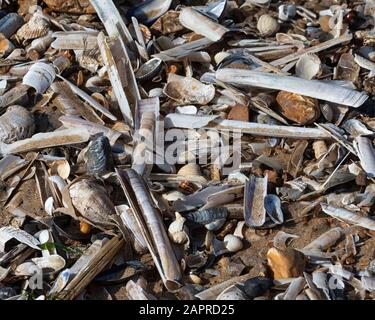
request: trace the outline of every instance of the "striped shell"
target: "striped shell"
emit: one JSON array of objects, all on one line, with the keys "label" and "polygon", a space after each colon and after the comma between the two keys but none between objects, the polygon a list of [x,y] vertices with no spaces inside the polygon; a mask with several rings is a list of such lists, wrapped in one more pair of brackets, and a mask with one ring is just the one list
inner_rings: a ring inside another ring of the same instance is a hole
[{"label": "striped shell", "polygon": [[87,172],[91,174],[103,174],[109,172],[113,169],[113,161],[112,152],[109,140],[106,136],[100,136],[89,145],[86,155],[87,155]]},{"label": "striped shell", "polygon": [[5,114],[0,117],[0,140],[1,142],[9,144],[16,141],[21,140],[28,138],[32,136],[35,128],[33,115],[29,111],[24,108],[20,106],[15,105],[8,108]]},{"label": "striped shell", "polygon": [[263,14],[259,19],[257,24],[257,28],[261,35],[261,36],[266,37],[274,35],[280,28],[278,21],[271,16],[266,14]]},{"label": "striped shell", "polygon": [[34,14],[29,21],[29,22],[24,25],[17,31],[16,35],[17,41],[22,42],[26,40],[30,40],[34,39],[39,38],[46,35],[50,29],[48,21],[39,15],[38,14]]}]

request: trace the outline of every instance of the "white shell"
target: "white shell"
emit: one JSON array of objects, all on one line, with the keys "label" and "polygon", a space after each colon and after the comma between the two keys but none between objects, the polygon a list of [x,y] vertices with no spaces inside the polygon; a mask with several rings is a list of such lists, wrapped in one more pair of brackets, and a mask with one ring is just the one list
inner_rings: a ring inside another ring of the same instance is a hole
[{"label": "white shell", "polygon": [[56,76],[54,68],[50,65],[42,62],[38,62],[33,65],[26,74],[23,79],[23,84],[29,85],[35,89],[38,94],[42,94],[46,92],[53,82]]},{"label": "white shell", "polygon": [[172,222],[168,229],[168,233],[170,238],[174,243],[179,244],[183,244],[189,241],[189,238],[187,233],[187,229],[185,225],[186,219],[183,217],[178,213],[176,213],[176,221]]},{"label": "white shell", "polygon": [[224,240],[224,244],[227,250],[228,250],[231,252],[236,252],[242,249],[243,248],[243,244],[242,240],[238,237],[231,234],[229,234],[225,236]]},{"label": "white shell", "polygon": [[261,35],[262,36],[266,37],[274,35],[279,30],[280,26],[277,20],[272,17],[272,16],[265,14],[259,18],[257,25],[257,28]]},{"label": "white shell", "polygon": [[279,19],[283,21],[287,21],[291,18],[293,18],[296,14],[296,6],[293,4],[282,4],[284,5],[280,5],[278,11],[279,9]]},{"label": "white shell", "polygon": [[308,80],[314,79],[313,78],[317,75],[318,75],[321,69],[321,61],[319,57],[315,54],[306,54],[302,56],[301,56],[296,65],[296,75],[301,78]]}]

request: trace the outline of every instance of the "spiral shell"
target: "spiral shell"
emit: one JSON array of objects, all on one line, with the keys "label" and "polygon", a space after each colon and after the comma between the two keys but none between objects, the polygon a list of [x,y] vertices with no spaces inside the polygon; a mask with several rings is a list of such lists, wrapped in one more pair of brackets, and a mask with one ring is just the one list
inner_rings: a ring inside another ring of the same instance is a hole
[{"label": "spiral shell", "polygon": [[5,114],[0,117],[0,141],[9,144],[16,141],[25,139],[30,137],[33,135],[35,127],[34,123],[34,119],[32,113],[20,106],[15,105],[8,108]]},{"label": "spiral shell", "polygon": [[109,140],[106,136],[100,136],[95,140],[91,142],[89,146],[86,154],[87,158],[87,172],[94,174],[103,174],[112,171],[114,162],[113,159],[112,151]]},{"label": "spiral shell", "polygon": [[271,16],[267,14],[263,14],[259,19],[257,24],[257,28],[261,35],[261,36],[266,37],[271,36],[275,34],[279,31],[280,27],[278,21]]},{"label": "spiral shell", "polygon": [[22,43],[23,41],[35,39],[46,35],[50,29],[49,24],[49,22],[38,14],[36,12],[31,18],[28,23],[24,25],[17,31],[16,36],[17,40]]}]

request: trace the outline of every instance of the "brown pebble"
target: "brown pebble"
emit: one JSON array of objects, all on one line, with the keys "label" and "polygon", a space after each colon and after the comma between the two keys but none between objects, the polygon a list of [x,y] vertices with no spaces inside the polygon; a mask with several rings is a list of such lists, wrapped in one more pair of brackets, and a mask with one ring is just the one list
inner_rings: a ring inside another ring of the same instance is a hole
[{"label": "brown pebble", "polygon": [[280,250],[273,247],[267,253],[267,258],[269,266],[273,272],[274,279],[280,279],[293,278],[298,277],[302,275],[305,267],[306,259],[303,253],[291,248],[288,248],[284,250]]},{"label": "brown pebble", "polygon": [[247,123],[249,120],[249,108],[246,106],[238,104],[235,104],[231,109],[228,115],[228,120],[246,121]]}]

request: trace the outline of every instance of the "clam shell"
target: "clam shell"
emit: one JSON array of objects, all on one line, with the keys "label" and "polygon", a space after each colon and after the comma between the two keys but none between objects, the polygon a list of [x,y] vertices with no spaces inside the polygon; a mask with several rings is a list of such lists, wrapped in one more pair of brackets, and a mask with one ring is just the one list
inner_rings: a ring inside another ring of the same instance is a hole
[{"label": "clam shell", "polygon": [[302,56],[301,56],[296,65],[296,75],[301,78],[308,80],[310,80],[314,78],[314,77],[318,75],[321,69],[321,61],[319,57],[315,54],[306,54]]},{"label": "clam shell", "polygon": [[29,22],[24,25],[17,31],[16,36],[16,37],[20,43],[26,40],[30,40],[38,38],[46,35],[50,29],[49,24],[49,22],[38,14],[34,14],[29,21]]},{"label": "clam shell", "polygon": [[69,186],[69,193],[74,207],[82,217],[84,217],[88,222],[97,227],[108,228],[113,227],[113,224],[110,219],[110,216],[115,214],[115,208],[104,187],[96,181],[96,179],[89,177],[85,177],[78,179]]},{"label": "clam shell", "polygon": [[66,160],[56,160],[58,161],[54,161],[51,166],[51,174],[52,176],[57,174],[59,176],[64,179],[68,179],[70,175],[71,171],[71,168],[69,162]]},{"label": "clam shell", "polygon": [[261,36],[266,37],[272,36],[278,32],[280,28],[278,21],[271,16],[267,14],[263,14],[259,19],[257,24],[257,28],[261,35]]},{"label": "clam shell", "polygon": [[232,252],[236,252],[242,249],[243,248],[243,244],[242,240],[238,237],[231,234],[229,234],[224,237],[224,245],[228,251]]},{"label": "clam shell", "polygon": [[31,259],[39,269],[42,269],[43,273],[43,275],[48,275],[53,274],[61,270],[65,267],[66,263],[64,259],[60,256],[56,254],[52,255],[50,255],[47,257],[35,258]]},{"label": "clam shell", "polygon": [[181,176],[183,176],[187,178],[195,176],[202,176],[201,169],[200,171],[200,166],[196,164],[187,164],[180,169],[177,174]]},{"label": "clam shell", "polygon": [[162,68],[162,60],[157,58],[152,58],[154,59],[149,60],[138,69],[135,74],[137,80],[142,81],[146,81],[151,79],[158,75]]},{"label": "clam shell", "polygon": [[109,140],[106,136],[101,136],[91,142],[86,153],[87,161],[87,172],[91,174],[104,174],[113,170],[114,161],[113,158],[112,151]]},{"label": "clam shell", "polygon": [[0,117],[0,141],[9,144],[21,140],[26,139],[32,136],[35,128],[33,115],[29,111],[24,108],[20,106],[12,106],[7,109],[5,114]]}]

